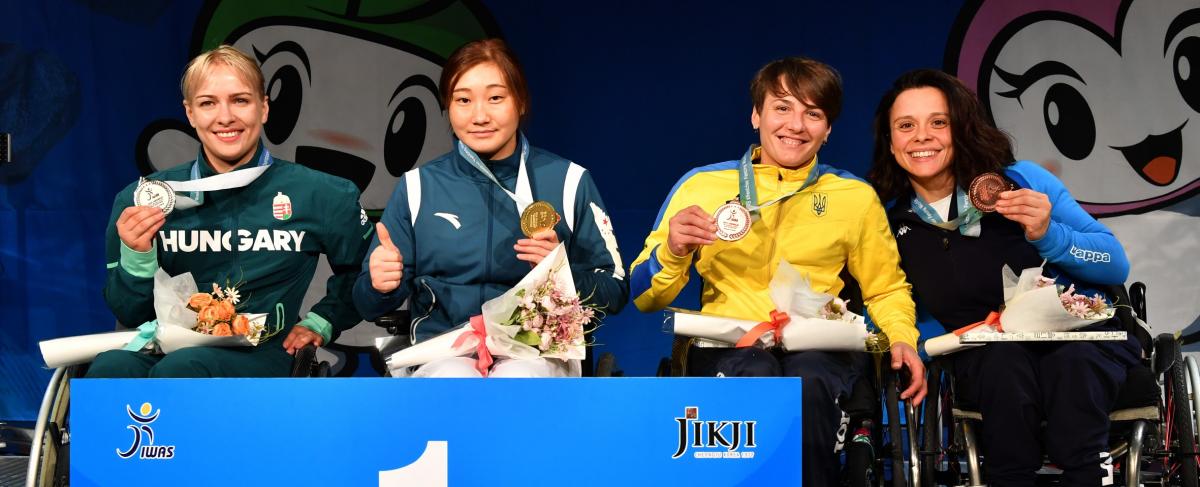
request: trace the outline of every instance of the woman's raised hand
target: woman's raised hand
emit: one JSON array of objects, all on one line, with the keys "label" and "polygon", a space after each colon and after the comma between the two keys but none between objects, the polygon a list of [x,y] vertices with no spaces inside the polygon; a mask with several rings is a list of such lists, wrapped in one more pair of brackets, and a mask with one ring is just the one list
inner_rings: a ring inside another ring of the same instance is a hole
[{"label": "woman's raised hand", "polygon": [[403,273],[403,258],[398,248],[392,243],[389,233],[384,225],[380,222],[375,225],[380,244],[372,252],[369,259],[369,271],[373,288],[380,293],[389,293],[399,287]]}]

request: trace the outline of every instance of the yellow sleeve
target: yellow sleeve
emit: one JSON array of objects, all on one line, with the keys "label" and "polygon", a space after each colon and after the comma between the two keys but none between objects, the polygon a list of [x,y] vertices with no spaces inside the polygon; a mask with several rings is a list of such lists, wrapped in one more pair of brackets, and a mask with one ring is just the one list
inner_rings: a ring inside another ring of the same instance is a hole
[{"label": "yellow sleeve", "polygon": [[674,256],[667,247],[670,218],[683,209],[694,204],[687,197],[688,180],[686,175],[674,187],[663,207],[652,231],[647,237],[643,249],[631,265],[630,276],[630,290],[637,308],[643,312],[659,311],[669,305],[689,281],[689,271],[695,252],[684,256]]},{"label": "yellow sleeve", "polygon": [[885,212],[877,197],[872,194],[871,201],[863,213],[858,241],[851,251],[848,260],[849,271],[859,282],[865,304],[872,319],[887,336],[892,343],[905,343],[915,348],[919,333],[915,325],[915,306],[911,293],[911,287],[899,265],[899,257],[896,243],[890,229]]}]

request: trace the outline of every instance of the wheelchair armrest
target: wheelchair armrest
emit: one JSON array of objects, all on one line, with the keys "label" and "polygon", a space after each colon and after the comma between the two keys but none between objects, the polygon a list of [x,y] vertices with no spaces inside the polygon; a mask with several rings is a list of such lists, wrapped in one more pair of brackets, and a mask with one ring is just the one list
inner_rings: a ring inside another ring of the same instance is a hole
[{"label": "wheelchair armrest", "polygon": [[316,346],[309,344],[296,351],[294,357],[290,377],[310,377],[316,360]]},{"label": "wheelchair armrest", "polygon": [[374,319],[374,324],[387,330],[390,335],[397,336],[407,336],[409,333],[409,326],[411,322],[411,315],[409,310],[405,309],[398,309]]}]

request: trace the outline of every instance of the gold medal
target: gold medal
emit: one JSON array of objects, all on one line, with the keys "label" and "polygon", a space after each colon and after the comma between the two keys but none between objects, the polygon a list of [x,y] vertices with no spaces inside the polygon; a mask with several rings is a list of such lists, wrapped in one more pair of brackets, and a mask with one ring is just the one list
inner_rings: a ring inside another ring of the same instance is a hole
[{"label": "gold medal", "polygon": [[520,221],[521,229],[525,236],[529,237],[541,231],[551,229],[557,224],[560,218],[552,205],[543,201],[536,201],[527,207],[522,213],[520,217]]}]

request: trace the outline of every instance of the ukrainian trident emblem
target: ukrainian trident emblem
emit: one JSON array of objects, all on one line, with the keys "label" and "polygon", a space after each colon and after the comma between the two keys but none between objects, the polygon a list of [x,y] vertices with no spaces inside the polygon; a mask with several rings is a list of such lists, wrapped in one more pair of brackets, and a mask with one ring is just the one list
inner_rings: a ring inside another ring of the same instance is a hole
[{"label": "ukrainian trident emblem", "polygon": [[827,212],[827,195],[823,193],[812,193],[812,203],[811,210],[815,216],[821,217]]}]

